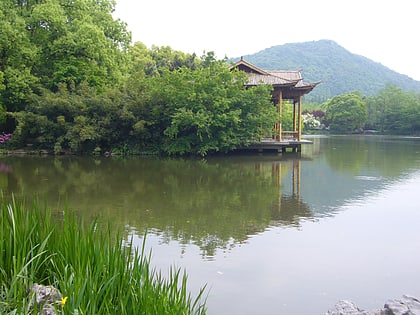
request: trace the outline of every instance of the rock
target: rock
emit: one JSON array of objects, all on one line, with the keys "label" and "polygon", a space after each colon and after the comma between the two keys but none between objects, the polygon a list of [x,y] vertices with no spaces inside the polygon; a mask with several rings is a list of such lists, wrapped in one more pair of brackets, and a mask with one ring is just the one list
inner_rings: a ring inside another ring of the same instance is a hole
[{"label": "rock", "polygon": [[420,301],[417,299],[411,296],[407,295],[402,295],[404,296],[400,299],[389,300],[384,306],[384,307],[388,312],[388,314],[393,315],[420,315]]},{"label": "rock", "polygon": [[57,310],[60,307],[62,299],[62,295],[59,290],[52,286],[47,286],[35,284],[30,288],[30,295],[32,300],[31,303],[31,308],[35,307],[34,306],[35,302],[41,315],[58,315]]},{"label": "rock", "polygon": [[335,305],[335,309],[330,310],[324,315],[388,315],[384,310],[368,311],[362,310],[357,307],[353,302],[345,300],[341,300]]},{"label": "rock", "polygon": [[344,300],[340,301],[336,304],[334,309],[328,311],[325,315],[420,315],[420,300],[414,297],[407,295],[403,295],[402,299],[393,299],[386,302],[383,309],[370,311],[360,310],[353,302]]},{"label": "rock", "polygon": [[340,300],[339,302],[335,304],[335,308],[333,310],[329,310],[326,314],[327,315],[334,315],[353,314],[359,314],[360,310],[359,309],[353,302],[345,300]]}]

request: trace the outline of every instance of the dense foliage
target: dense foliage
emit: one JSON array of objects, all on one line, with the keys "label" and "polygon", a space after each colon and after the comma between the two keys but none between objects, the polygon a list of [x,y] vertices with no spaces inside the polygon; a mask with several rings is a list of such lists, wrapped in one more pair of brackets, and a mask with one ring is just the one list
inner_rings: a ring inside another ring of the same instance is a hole
[{"label": "dense foliage", "polygon": [[148,108],[146,115],[155,114],[149,117],[139,127],[138,131],[150,135],[145,141],[156,143],[160,143],[160,147],[170,154],[196,153],[204,155],[209,152],[228,151],[270,133],[275,120],[275,109],[270,100],[270,89],[263,86],[248,90],[244,88],[246,78],[243,73],[230,71],[225,62],[216,60],[210,55],[202,59],[203,63],[194,70],[184,67],[176,71],[164,70],[161,75],[150,78],[147,83],[150,102],[146,104]]},{"label": "dense foliage", "polygon": [[368,120],[366,126],[367,129],[373,129],[382,133],[395,134],[416,135],[420,134],[420,123],[419,119],[420,115],[420,94],[411,92],[405,92],[401,89],[392,85],[388,85],[385,89],[381,90],[377,95],[369,97],[367,99]]},{"label": "dense foliage", "polygon": [[405,75],[397,73],[381,64],[368,59],[362,56],[351,53],[333,41],[329,40],[321,40],[317,41],[286,44],[272,47],[251,55],[244,56],[246,60],[264,69],[301,69],[305,80],[314,82],[321,81],[322,83],[308,95],[304,97],[307,102],[314,102],[321,103],[335,96],[342,94],[349,93],[356,90],[367,96],[375,95],[389,83],[399,87],[406,91],[415,91],[420,92],[420,82],[414,80]]},{"label": "dense foliage", "polygon": [[170,154],[196,153],[204,155],[209,152],[226,151],[259,138],[265,134],[270,134],[275,117],[275,109],[270,102],[270,91],[268,87],[246,90],[244,86],[245,78],[242,73],[230,71],[224,61],[217,61],[211,58],[209,66],[202,62],[196,70],[184,66],[172,71],[168,67],[158,68],[161,73],[155,75],[139,77],[139,73],[133,73],[122,88],[109,88],[103,92],[99,93],[85,81],[71,88],[60,82],[56,92],[44,88],[30,95],[25,110],[11,113],[16,123],[13,140],[15,146],[24,146],[29,142],[32,146],[60,152],[69,150],[77,152],[85,152],[135,149],[142,151],[164,152]]},{"label": "dense foliage", "polygon": [[33,92],[38,85],[55,91],[59,83],[72,84],[77,85],[84,81],[99,89],[117,83],[121,78],[125,67],[124,52],[130,42],[130,36],[122,22],[114,20],[111,14],[115,5],[114,1],[108,0],[99,1],[87,0],[68,1],[64,0],[29,1],[3,0],[0,5],[0,27],[2,31],[0,36],[0,76],[3,89],[0,101],[8,110],[22,110],[27,103],[26,94]]},{"label": "dense foliage", "polygon": [[350,132],[356,130],[362,130],[367,118],[367,111],[365,102],[362,99],[362,94],[354,92],[356,93],[349,93],[336,96],[324,104],[326,111],[326,119],[329,123],[330,129],[336,132]]},{"label": "dense foliage", "polygon": [[216,60],[211,52],[198,59],[196,55],[174,51],[169,47],[153,47],[149,49],[140,43],[130,44],[130,36],[123,22],[111,18],[115,3],[111,0],[78,0],[72,1],[58,0],[19,2],[7,0],[0,4],[1,25],[0,52],[0,130],[14,134],[9,146],[43,149],[56,152],[103,152],[107,151],[160,152],[171,154],[191,153],[204,155],[210,152],[227,151],[271,133],[275,110],[270,102],[270,91],[267,86],[248,90],[244,87],[245,77],[240,72],[230,71],[226,60]]}]

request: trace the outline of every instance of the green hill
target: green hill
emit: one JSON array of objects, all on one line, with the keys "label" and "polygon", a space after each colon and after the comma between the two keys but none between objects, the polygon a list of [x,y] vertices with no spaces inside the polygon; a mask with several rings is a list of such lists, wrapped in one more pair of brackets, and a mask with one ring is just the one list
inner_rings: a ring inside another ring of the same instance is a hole
[{"label": "green hill", "polygon": [[420,91],[420,81],[416,81],[406,75],[400,74],[379,63],[373,61],[367,58],[350,52],[333,41],[329,40],[321,40],[317,41],[298,43],[293,43],[271,47],[251,55],[244,56],[245,60],[261,68],[269,70],[300,69],[305,80],[310,82],[321,81],[323,82],[305,97],[307,101],[322,102],[336,95],[357,90],[361,91],[366,96],[375,94],[388,83],[398,86],[407,91]]}]

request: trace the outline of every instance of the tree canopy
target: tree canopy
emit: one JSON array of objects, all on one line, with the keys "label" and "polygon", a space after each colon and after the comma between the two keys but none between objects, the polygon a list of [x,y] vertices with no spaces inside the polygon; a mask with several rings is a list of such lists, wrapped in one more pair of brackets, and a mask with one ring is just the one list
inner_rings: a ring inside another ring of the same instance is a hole
[{"label": "tree canopy", "polygon": [[382,133],[411,134],[418,134],[420,131],[420,122],[418,118],[420,115],[420,99],[419,95],[412,92],[406,92],[396,86],[388,84],[383,90],[381,90],[378,94],[367,99],[368,117],[368,128],[375,129]]},{"label": "tree canopy", "polygon": [[362,97],[361,93],[357,92],[353,92],[336,96],[323,104],[326,111],[326,118],[329,122],[330,130],[336,132],[349,132],[362,129],[367,119],[367,111],[366,104]]},{"label": "tree canopy", "polygon": [[99,89],[108,86],[118,84],[124,72],[125,64],[125,52],[131,42],[130,34],[126,29],[125,23],[113,19],[112,14],[116,2],[109,0],[96,1],[90,0],[49,0],[29,1],[3,0],[0,5],[0,27],[2,31],[0,37],[0,88],[2,92],[0,101],[9,110],[14,111],[23,109],[26,103],[26,94],[36,91],[38,85],[55,91],[60,83],[73,84],[77,85],[85,81]]}]

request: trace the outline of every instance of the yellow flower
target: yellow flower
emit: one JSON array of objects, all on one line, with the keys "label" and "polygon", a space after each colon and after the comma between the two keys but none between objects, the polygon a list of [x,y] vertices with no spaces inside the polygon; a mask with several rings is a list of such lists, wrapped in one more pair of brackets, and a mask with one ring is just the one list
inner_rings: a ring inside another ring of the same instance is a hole
[{"label": "yellow flower", "polygon": [[64,296],[61,300],[61,305],[64,306],[68,298],[67,295],[65,298]]}]

